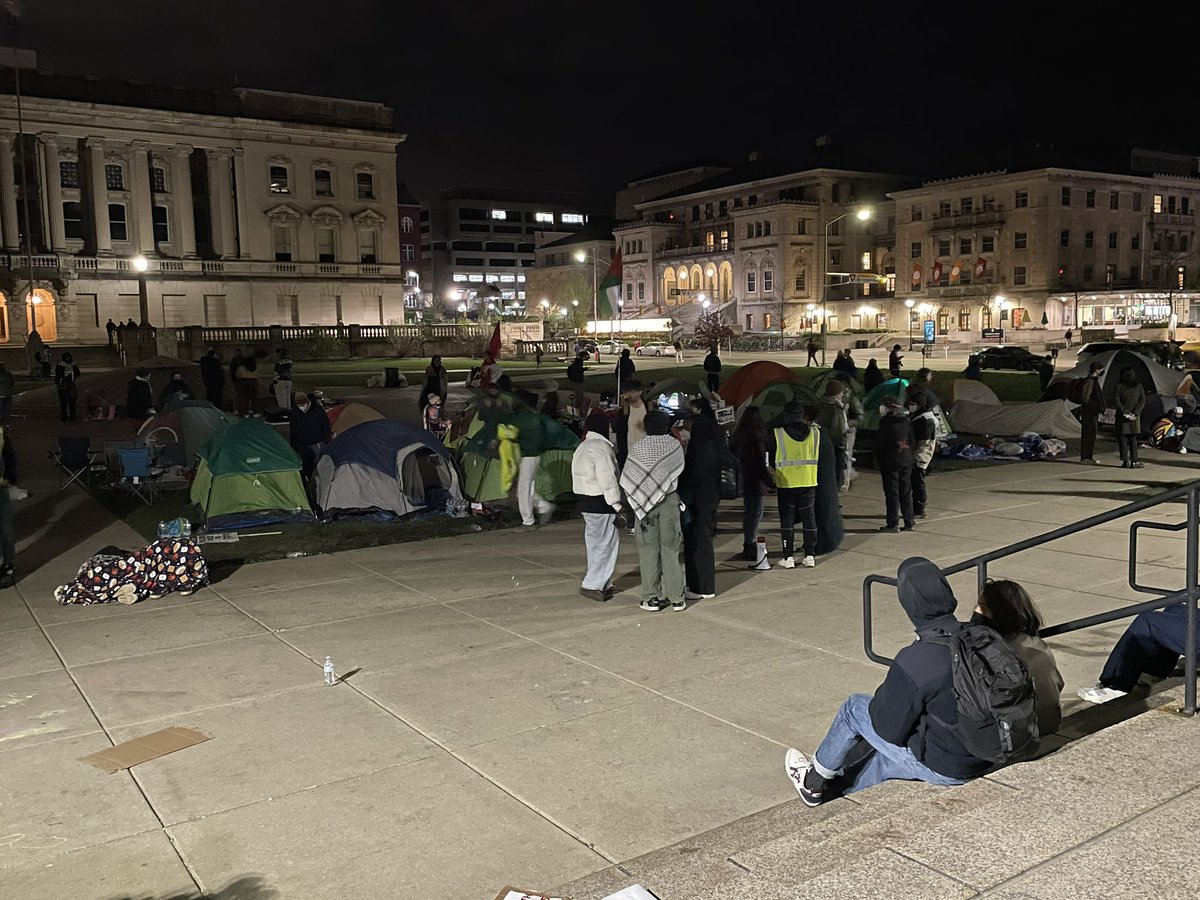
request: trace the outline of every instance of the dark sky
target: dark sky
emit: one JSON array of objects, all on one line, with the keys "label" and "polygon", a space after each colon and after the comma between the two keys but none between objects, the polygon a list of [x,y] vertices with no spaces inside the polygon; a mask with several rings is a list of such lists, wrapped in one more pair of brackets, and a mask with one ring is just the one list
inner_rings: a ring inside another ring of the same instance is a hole
[{"label": "dark sky", "polygon": [[821,132],[897,171],[942,175],[1004,166],[1037,141],[1101,156],[1137,144],[1200,152],[1189,38],[1153,27],[1153,42],[1134,32],[1129,15],[1103,19],[1104,4],[1077,5],[1089,18],[1022,4],[828,3],[763,0],[629,0],[612,4],[502,0],[212,0],[205,2],[146,0],[25,0],[22,43],[38,50],[41,68],[187,86],[227,88],[233,84],[384,101],[396,109],[397,128],[410,136],[400,150],[400,176],[419,197],[455,183],[587,191],[606,198],[626,179],[675,161],[711,156],[739,160],[755,148],[772,157],[798,157]]}]

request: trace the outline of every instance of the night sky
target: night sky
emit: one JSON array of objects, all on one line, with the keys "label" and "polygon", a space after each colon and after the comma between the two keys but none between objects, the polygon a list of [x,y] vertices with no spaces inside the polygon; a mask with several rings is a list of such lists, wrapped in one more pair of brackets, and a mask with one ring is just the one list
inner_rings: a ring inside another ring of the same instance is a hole
[{"label": "night sky", "polygon": [[1106,20],[1091,3],[1087,20],[1041,5],[1036,16],[1009,12],[1020,4],[828,4],[822,12],[811,2],[641,0],[604,5],[565,2],[382,0],[212,0],[200,3],[153,0],[26,0],[21,43],[37,49],[41,68],[196,87],[229,88],[232,84],[383,101],[396,109],[397,128],[409,135],[399,155],[401,177],[420,198],[456,184],[587,191],[610,203],[612,191],[630,178],[673,162],[704,157],[742,161],[751,149],[782,160],[800,159],[820,132],[892,171],[939,176],[1015,165],[1033,146],[1054,144],[1063,161],[1121,157],[1131,144],[1200,153],[1190,38],[1161,26],[1137,35],[1128,14]]}]

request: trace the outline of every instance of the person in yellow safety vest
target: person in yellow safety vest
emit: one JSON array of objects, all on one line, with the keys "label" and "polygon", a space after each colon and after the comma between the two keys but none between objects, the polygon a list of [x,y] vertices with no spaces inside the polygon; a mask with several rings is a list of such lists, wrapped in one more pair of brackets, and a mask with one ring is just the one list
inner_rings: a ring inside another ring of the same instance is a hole
[{"label": "person in yellow safety vest", "polygon": [[790,401],[783,410],[780,426],[773,429],[768,454],[776,485],[782,538],[782,553],[781,568],[790,569],[796,566],[794,558],[795,524],[799,518],[803,533],[803,554],[800,565],[814,568],[818,535],[815,504],[818,478],[818,466],[820,443],[820,429],[808,419],[799,401]]}]

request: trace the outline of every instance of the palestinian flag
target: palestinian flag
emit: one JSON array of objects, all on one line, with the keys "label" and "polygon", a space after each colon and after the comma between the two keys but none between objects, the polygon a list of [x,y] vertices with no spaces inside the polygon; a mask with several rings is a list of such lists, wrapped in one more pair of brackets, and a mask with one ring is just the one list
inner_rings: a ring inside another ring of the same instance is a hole
[{"label": "palestinian flag", "polygon": [[606,274],[599,283],[597,289],[597,311],[600,319],[611,319],[617,317],[618,302],[622,287],[623,272],[621,251],[618,249],[612,259]]}]

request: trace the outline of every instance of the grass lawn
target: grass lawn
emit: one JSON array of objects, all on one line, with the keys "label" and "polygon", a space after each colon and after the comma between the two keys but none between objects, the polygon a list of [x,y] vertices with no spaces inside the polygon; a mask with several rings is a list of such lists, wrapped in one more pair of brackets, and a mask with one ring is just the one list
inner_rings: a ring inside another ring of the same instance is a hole
[{"label": "grass lawn", "polygon": [[[297,361],[293,367],[293,377],[297,383],[325,387],[364,387],[368,376],[382,373],[384,367],[398,367],[409,379],[411,383],[420,379],[429,362],[428,358],[421,357],[403,358],[372,357],[348,359]],[[465,378],[471,367],[479,365],[481,360],[464,357],[443,357],[443,363],[452,375]],[[527,370],[537,370],[534,362],[505,360],[503,367],[514,376]],[[550,362],[545,361],[547,369]]]}]

